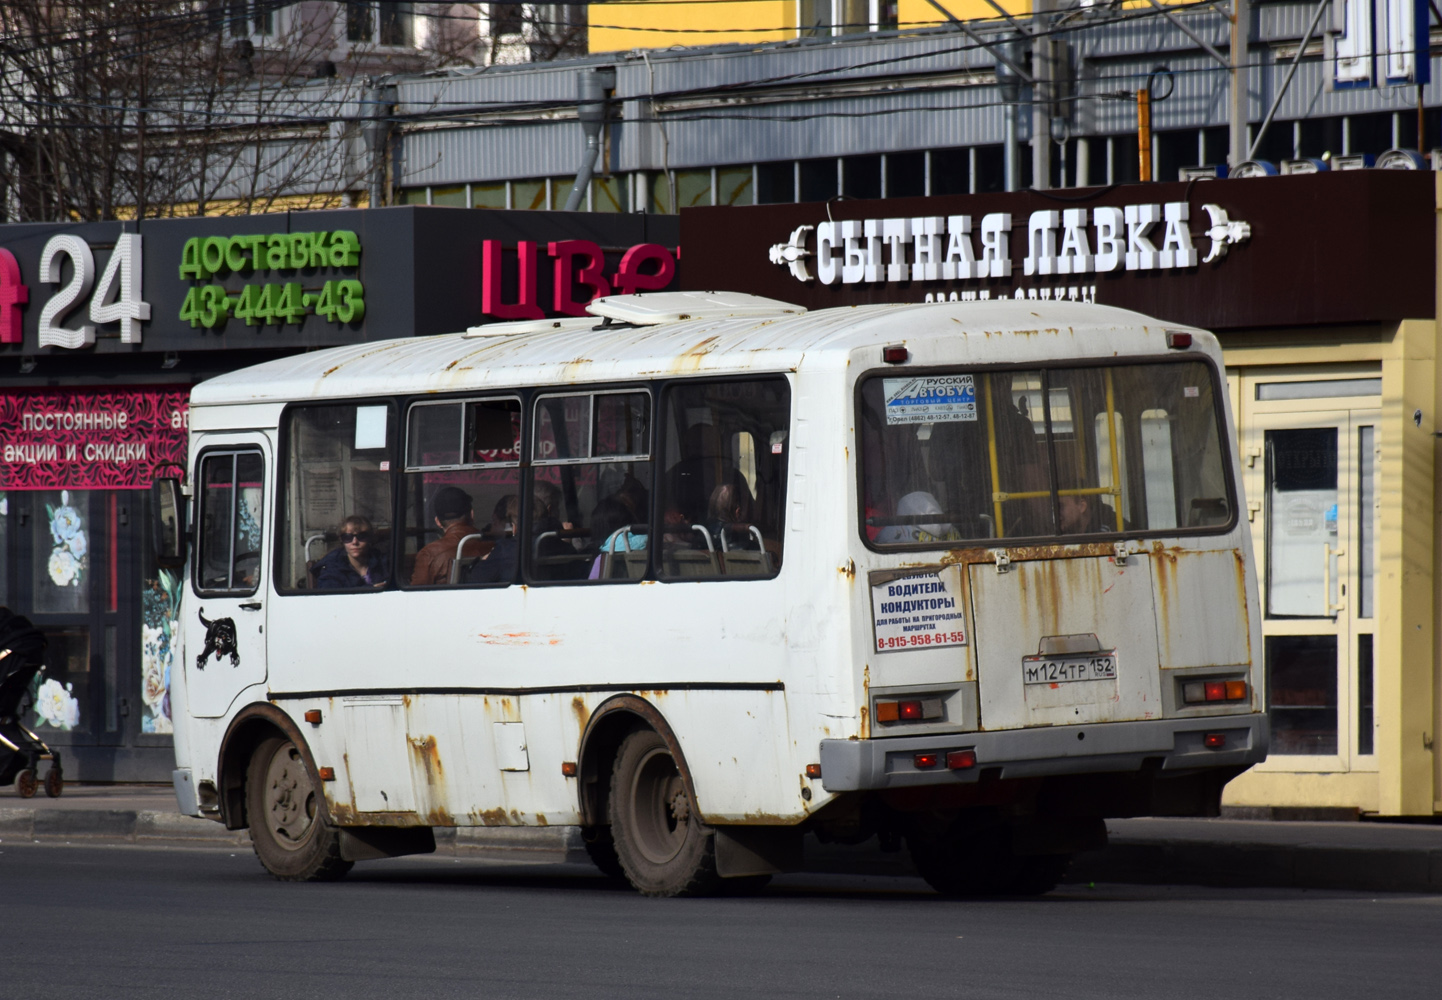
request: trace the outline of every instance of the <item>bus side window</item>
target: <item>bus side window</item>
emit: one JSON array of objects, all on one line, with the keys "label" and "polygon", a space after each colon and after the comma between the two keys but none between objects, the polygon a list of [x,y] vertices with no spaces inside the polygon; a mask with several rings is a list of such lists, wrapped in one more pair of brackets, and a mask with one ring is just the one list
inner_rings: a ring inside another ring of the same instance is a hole
[{"label": "bus side window", "polygon": [[643,579],[649,567],[649,531],[652,466],[650,451],[651,395],[639,389],[538,396],[533,413],[532,470],[529,484],[530,516],[525,551],[528,577],[540,581],[622,581]]},{"label": "bus side window", "polygon": [[393,552],[392,498],[395,414],[393,406],[383,403],[348,403],[294,407],[286,413],[284,504],[277,586],[280,591],[333,590],[370,591],[388,584],[392,580]]},{"label": "bus side window", "polygon": [[196,587],[203,592],[253,593],[257,589],[261,556],[264,466],[262,457],[257,451],[208,453],[201,462]]},{"label": "bus side window", "polygon": [[661,577],[672,579],[768,577],[779,571],[782,558],[790,409],[790,386],[783,377],[752,380],[691,381],[674,385],[666,393],[663,441]]},{"label": "bus side window", "polygon": [[478,584],[508,584],[514,581],[517,568],[520,477],[521,403],[513,396],[412,403],[407,412],[403,532],[399,580],[414,587]]}]

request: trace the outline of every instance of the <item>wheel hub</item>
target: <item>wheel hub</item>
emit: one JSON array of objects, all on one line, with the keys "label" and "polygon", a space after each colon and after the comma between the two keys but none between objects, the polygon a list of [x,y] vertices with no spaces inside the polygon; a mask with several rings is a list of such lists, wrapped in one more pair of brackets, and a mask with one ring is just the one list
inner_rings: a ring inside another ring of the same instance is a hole
[{"label": "wheel hub", "polygon": [[293,744],[285,744],[273,757],[268,769],[265,790],[266,822],[277,843],[290,849],[301,847],[312,829],[316,810],[314,789],[299,753]]}]

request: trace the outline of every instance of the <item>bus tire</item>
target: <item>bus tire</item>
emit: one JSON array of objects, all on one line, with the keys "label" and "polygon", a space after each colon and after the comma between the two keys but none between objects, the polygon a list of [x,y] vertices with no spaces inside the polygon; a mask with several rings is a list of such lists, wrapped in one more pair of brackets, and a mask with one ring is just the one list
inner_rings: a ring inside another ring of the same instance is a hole
[{"label": "bus tire", "polygon": [[624,880],[626,876],[619,860],[609,826],[581,827],[582,842],[588,856],[597,869],[609,879]]},{"label": "bus tire", "polygon": [[621,744],[615,761],[608,810],[617,859],[631,885],[644,895],[658,897],[706,895],[715,892],[721,881],[715,865],[714,832],[701,821],[669,747],[659,734],[647,728],[630,733]]},{"label": "bus tire", "polygon": [[273,736],[262,741],[251,758],[246,782],[247,814],[253,847],[260,862],[275,878],[285,881],[332,881],[345,875],[354,865],[341,857],[339,832],[325,821],[322,811],[319,787],[296,743],[283,736]]},{"label": "bus tire", "polygon": [[973,831],[952,827],[941,831],[910,834],[908,840],[911,857],[918,872],[931,887],[944,896],[959,897],[1013,895],[1041,895],[1056,887],[1070,862],[1072,855],[1017,855],[1012,853],[1004,827]]}]

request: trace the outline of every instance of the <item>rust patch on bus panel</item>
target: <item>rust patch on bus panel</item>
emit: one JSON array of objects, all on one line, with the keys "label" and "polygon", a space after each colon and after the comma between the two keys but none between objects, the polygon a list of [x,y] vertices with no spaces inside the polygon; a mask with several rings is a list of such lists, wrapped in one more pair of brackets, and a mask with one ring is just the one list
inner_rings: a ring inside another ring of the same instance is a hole
[{"label": "rust patch on bus panel", "polygon": [[480,821],[480,825],[489,826],[507,826],[511,825],[504,810],[500,808],[495,808],[473,813],[472,816]]},{"label": "rust patch on bus panel", "polygon": [[842,576],[846,578],[848,582],[854,582],[856,571],[855,563],[853,559],[848,559],[846,565],[838,568],[838,573]]},{"label": "rust patch on bus panel", "polygon": [[580,695],[575,695],[572,700],[571,706],[578,723],[579,731],[584,732],[590,717],[590,712],[587,707],[584,700]]},{"label": "rust patch on bus panel", "polygon": [[424,769],[427,785],[433,787],[443,786],[445,779],[443,766],[438,751],[435,738],[432,734],[421,737],[410,737],[408,741],[413,754]]}]

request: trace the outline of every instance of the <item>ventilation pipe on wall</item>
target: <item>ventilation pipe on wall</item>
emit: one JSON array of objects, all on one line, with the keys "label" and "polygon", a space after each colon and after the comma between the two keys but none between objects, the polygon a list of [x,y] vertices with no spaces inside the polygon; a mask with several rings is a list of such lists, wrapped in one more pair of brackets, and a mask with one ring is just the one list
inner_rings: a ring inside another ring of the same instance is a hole
[{"label": "ventilation pipe on wall", "polygon": [[607,101],[615,89],[616,75],[614,67],[601,67],[581,71],[578,75],[578,115],[585,137],[585,147],[573,187],[564,206],[564,211],[577,211],[585,199],[601,150],[601,134],[607,115]]}]

